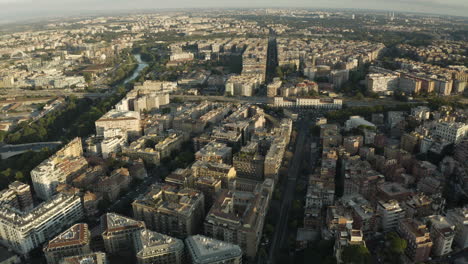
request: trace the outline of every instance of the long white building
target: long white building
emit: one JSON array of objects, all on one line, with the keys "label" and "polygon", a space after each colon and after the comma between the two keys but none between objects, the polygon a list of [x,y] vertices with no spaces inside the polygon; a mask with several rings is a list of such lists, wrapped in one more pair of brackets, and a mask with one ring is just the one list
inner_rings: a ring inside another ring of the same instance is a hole
[{"label": "long white building", "polygon": [[342,109],[343,99],[324,99],[309,97],[300,97],[291,99],[278,96],[273,99],[273,107],[292,108],[306,108],[329,109]]},{"label": "long white building", "polygon": [[468,135],[468,124],[461,122],[439,122],[436,124],[435,135],[436,135],[449,142],[454,143],[459,143],[464,137]]},{"label": "long white building", "polygon": [[84,213],[80,197],[73,195],[59,194],[53,197],[48,201],[43,203],[29,211],[24,212],[19,210],[8,204],[0,204],[0,243],[12,249],[19,254],[26,254],[35,248],[39,247],[43,243],[51,239],[65,228],[70,226],[83,218]]}]

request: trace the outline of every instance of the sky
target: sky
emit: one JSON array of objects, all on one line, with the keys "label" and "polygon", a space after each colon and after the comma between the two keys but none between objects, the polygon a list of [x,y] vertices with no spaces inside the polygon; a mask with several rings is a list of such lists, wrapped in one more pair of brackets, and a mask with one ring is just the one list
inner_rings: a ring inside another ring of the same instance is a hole
[{"label": "sky", "polygon": [[430,13],[463,16],[468,16],[468,0],[168,0],[53,0],[0,0],[0,21],[10,21],[51,16],[84,15],[94,11],[103,11],[107,12],[116,11],[131,11],[137,9],[193,8],[244,8],[273,7],[332,8],[348,8],[382,10],[397,11]]}]

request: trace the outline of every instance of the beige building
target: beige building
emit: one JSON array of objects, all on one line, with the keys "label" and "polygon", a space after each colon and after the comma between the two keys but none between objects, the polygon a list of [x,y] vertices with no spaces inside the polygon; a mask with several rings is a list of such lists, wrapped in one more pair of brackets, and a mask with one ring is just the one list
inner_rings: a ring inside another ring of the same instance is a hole
[{"label": "beige building", "polygon": [[447,254],[452,251],[451,247],[455,236],[455,226],[447,221],[446,217],[439,215],[428,216],[428,218],[431,224],[430,227],[430,235],[434,245],[432,249],[432,255],[439,257]]},{"label": "beige building", "polygon": [[186,263],[184,260],[184,244],[181,240],[162,234],[145,229],[140,231],[139,235],[135,242],[135,248],[136,256],[138,264],[182,264]]},{"label": "beige building", "polygon": [[200,225],[203,221],[204,214],[205,199],[203,193],[194,189],[188,188],[182,188],[170,185],[153,185],[149,191],[145,195],[138,198],[132,203],[134,217],[145,222],[148,228],[161,233],[177,237],[184,237],[198,233]]},{"label": "beige building", "polygon": [[47,201],[40,204],[27,212],[21,212],[16,208],[5,203],[0,203],[0,243],[10,248],[20,254],[26,254],[38,247],[43,243],[57,235],[60,231],[82,219],[84,215],[83,208],[80,197],[78,196],[59,193]]},{"label": "beige building", "polygon": [[216,141],[212,141],[206,145],[200,149],[200,150],[195,153],[195,159],[207,162],[221,163],[230,164],[232,163],[232,148],[227,146],[226,144],[217,142]]},{"label": "beige building", "polygon": [[263,181],[264,175],[264,169],[265,157],[261,155],[258,150],[258,143],[254,142],[250,142],[249,144],[241,148],[240,152],[235,155],[233,159],[233,165],[236,170],[238,178],[243,178],[255,180],[259,181]]},{"label": "beige building", "polygon": [[377,206],[377,212],[381,217],[381,227],[383,231],[387,232],[396,229],[398,225],[399,221],[405,217],[405,211],[401,208],[399,203],[395,200],[391,200],[386,202],[382,201],[378,201]]},{"label": "beige building", "polygon": [[134,249],[134,242],[138,237],[140,231],[145,229],[145,223],[141,221],[138,221],[128,217],[123,216],[113,213],[107,213],[101,217],[101,230],[103,230],[102,236],[106,252],[110,254],[119,254],[125,252],[132,252]]},{"label": "beige building", "polygon": [[120,129],[126,133],[129,138],[136,138],[142,134],[142,128],[140,118],[140,113],[133,111],[126,111],[113,109],[105,114],[95,122],[96,130],[96,134],[103,137],[107,130]]},{"label": "beige building", "polygon": [[191,168],[193,177],[195,178],[202,177],[210,177],[221,180],[222,188],[226,189],[230,189],[234,188],[236,177],[237,177],[237,173],[233,166],[222,163],[216,163],[200,161],[196,161],[196,162],[192,164]]},{"label": "beige building", "polygon": [[31,192],[29,185],[18,181],[15,181],[9,185],[7,190],[0,191],[0,200],[2,203],[6,203],[22,211],[28,211],[32,209],[34,205]]},{"label": "beige building", "polygon": [[227,242],[239,245],[249,259],[254,259],[257,253],[258,248],[263,231],[264,219],[269,206],[269,202],[271,198],[272,189],[263,184],[259,184],[254,192],[228,191],[224,190],[218,197],[205,219],[204,226],[205,235],[217,239]]}]

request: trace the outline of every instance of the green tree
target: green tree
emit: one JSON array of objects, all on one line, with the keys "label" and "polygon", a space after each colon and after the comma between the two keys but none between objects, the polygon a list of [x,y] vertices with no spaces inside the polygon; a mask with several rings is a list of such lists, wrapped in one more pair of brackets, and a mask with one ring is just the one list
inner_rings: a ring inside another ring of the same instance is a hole
[{"label": "green tree", "polygon": [[361,245],[349,245],[344,248],[341,256],[344,263],[355,264],[366,264],[371,263],[371,256],[369,251],[365,246]]},{"label": "green tree", "polygon": [[15,174],[15,180],[20,181],[24,181],[24,175],[21,171],[17,171]]},{"label": "green tree", "polygon": [[87,72],[86,71],[83,75],[83,76],[85,80],[88,85],[92,82],[92,77],[91,73]]},{"label": "green tree", "polygon": [[390,240],[390,249],[393,253],[398,254],[403,254],[407,246],[407,241],[399,237],[396,233],[393,232],[388,234],[388,236]]}]

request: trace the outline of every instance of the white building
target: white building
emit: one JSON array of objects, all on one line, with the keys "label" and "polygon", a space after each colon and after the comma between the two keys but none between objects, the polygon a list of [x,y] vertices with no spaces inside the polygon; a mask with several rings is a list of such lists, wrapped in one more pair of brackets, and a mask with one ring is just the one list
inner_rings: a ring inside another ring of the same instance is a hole
[{"label": "white building", "polygon": [[122,147],[126,144],[128,138],[120,136],[115,136],[117,137],[109,137],[104,139],[101,143],[101,148],[102,156],[103,158],[107,158],[111,155],[109,154],[120,152]]},{"label": "white building", "polygon": [[451,252],[452,245],[455,235],[455,226],[447,221],[445,217],[438,215],[434,215],[429,217],[428,218],[431,223],[430,228],[430,232],[431,238],[433,242],[432,254],[439,257],[447,254]]},{"label": "white building", "polygon": [[299,97],[292,99],[286,99],[283,97],[276,96],[273,100],[273,107],[292,108],[306,108],[329,109],[342,109],[343,99],[324,99],[309,97]]},{"label": "white building", "polygon": [[128,137],[132,138],[140,136],[142,133],[142,129],[140,121],[140,113],[135,111],[125,111],[113,109],[108,112],[95,122],[96,130],[96,134],[103,137],[106,130],[119,128],[126,132]]},{"label": "white building", "polygon": [[262,80],[260,75],[232,75],[227,81],[225,85],[225,94],[233,96],[252,96],[259,87],[262,81]]},{"label": "white building", "polygon": [[395,200],[391,200],[386,202],[380,201],[378,202],[377,207],[377,212],[381,217],[381,225],[382,229],[386,232],[388,231],[395,230],[398,225],[399,221],[405,217],[405,211],[401,208],[399,203]]},{"label": "white building", "polygon": [[12,249],[19,254],[26,254],[32,250],[40,246],[45,242],[51,239],[66,227],[68,227],[83,218],[84,213],[80,198],[79,196],[62,194],[62,193],[53,197],[48,201],[41,204],[29,211],[25,212],[19,211],[10,205],[2,204],[0,207],[0,243]]},{"label": "white building", "polygon": [[190,52],[178,52],[170,55],[170,61],[186,61],[193,60],[194,58],[194,54]]},{"label": "white building", "polygon": [[384,92],[393,91],[399,88],[399,78],[397,75],[388,73],[371,73],[366,76],[366,83],[369,90],[373,92]]},{"label": "white building", "polygon": [[356,128],[357,128],[360,126],[366,126],[376,128],[376,126],[372,123],[359,116],[351,116],[345,123],[345,129],[349,131],[350,130]]},{"label": "white building", "polygon": [[449,142],[454,143],[459,143],[464,137],[468,135],[468,123],[458,122],[449,123],[451,122],[439,122],[436,124],[435,135],[436,135]]}]

